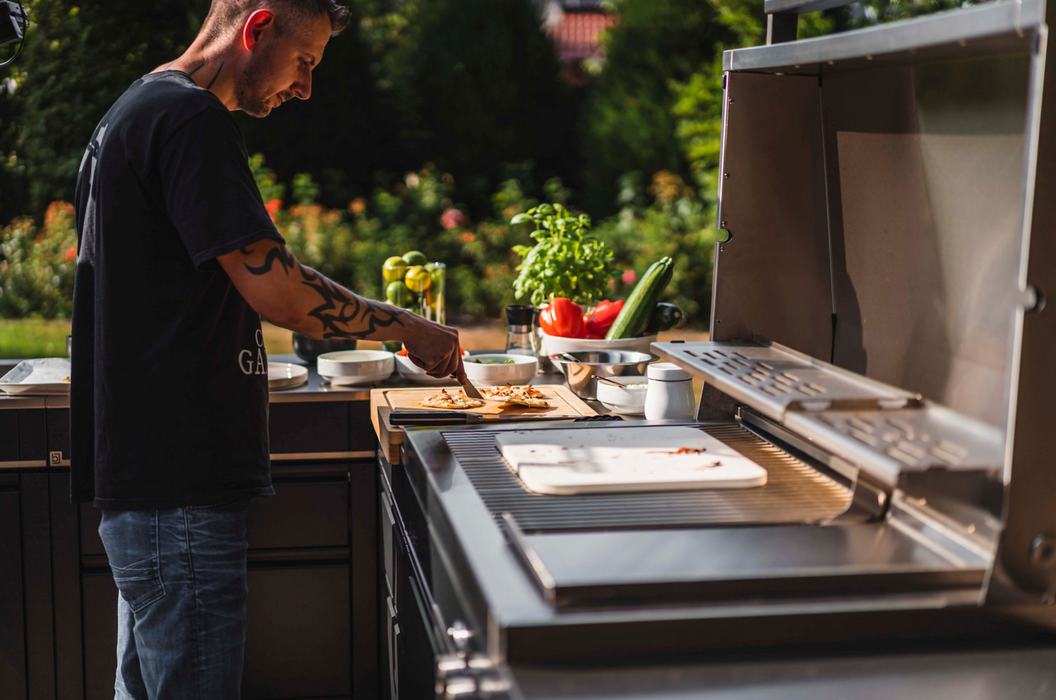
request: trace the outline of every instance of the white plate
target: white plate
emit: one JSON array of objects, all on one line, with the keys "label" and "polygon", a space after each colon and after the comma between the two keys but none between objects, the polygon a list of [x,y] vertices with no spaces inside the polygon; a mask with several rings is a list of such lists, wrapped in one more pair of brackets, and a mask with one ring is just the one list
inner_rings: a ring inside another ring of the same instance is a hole
[{"label": "white plate", "polygon": [[68,394],[70,390],[71,363],[68,358],[43,358],[22,361],[0,379],[0,390],[10,394],[61,395]]},{"label": "white plate", "polygon": [[321,354],[317,360],[317,371],[323,377],[329,380],[332,384],[341,386],[370,384],[384,379],[391,375],[395,367],[394,355],[390,352],[374,350],[352,350]]},{"label": "white plate", "polygon": [[403,356],[396,354],[395,358],[396,368],[397,372],[409,382],[414,384],[427,385],[433,385],[450,384],[457,387],[457,382],[450,378],[438,378],[428,375],[424,370],[413,363],[407,356]]},{"label": "white plate", "polygon": [[269,361],[268,366],[268,379],[269,391],[285,390],[297,387],[306,383],[308,379],[308,369],[303,366],[290,363],[276,363]]},{"label": "white plate", "polygon": [[[764,468],[702,430],[680,426],[649,426],[649,427],[562,429],[502,432],[496,439],[501,453],[529,490],[542,494],[567,495],[587,493],[659,491],[672,490],[749,488],[765,485],[768,475]],[[697,449],[701,452],[679,454],[679,448]]]},{"label": "white plate", "polygon": [[[493,353],[474,355],[464,359],[464,366],[467,377],[475,384],[496,386],[515,385],[521,385],[529,383],[537,374],[538,363],[535,357],[526,355]],[[474,360],[502,362],[513,360],[513,364],[482,364]]]}]

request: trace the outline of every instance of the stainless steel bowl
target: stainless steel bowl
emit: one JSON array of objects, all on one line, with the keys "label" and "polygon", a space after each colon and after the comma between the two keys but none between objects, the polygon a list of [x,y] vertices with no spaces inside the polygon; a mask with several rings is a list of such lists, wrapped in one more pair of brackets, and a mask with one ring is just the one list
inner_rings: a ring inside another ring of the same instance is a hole
[{"label": "stainless steel bowl", "polygon": [[597,377],[634,376],[644,376],[649,363],[659,360],[658,356],[648,353],[628,351],[610,350],[612,351],[581,351],[552,354],[550,358],[553,363],[565,376],[569,386],[576,395],[583,399],[596,400]]}]

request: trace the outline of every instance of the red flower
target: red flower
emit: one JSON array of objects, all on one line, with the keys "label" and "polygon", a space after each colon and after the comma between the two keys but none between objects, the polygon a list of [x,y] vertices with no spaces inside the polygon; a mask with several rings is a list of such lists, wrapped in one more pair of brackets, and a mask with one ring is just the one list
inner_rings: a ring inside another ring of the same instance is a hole
[{"label": "red flower", "polygon": [[633,269],[628,269],[623,272],[621,278],[624,283],[629,285],[634,284],[637,280],[636,274]]},{"label": "red flower", "polygon": [[276,220],[276,216],[279,210],[282,208],[283,202],[278,199],[272,199],[264,206],[273,222]]},{"label": "red flower", "polygon": [[472,243],[475,239],[475,234],[468,232],[462,233],[462,239],[464,243]]},{"label": "red flower", "polygon": [[73,261],[77,256],[77,249],[75,246],[70,248],[65,251],[64,259],[67,262]]},{"label": "red flower", "polygon": [[460,227],[466,226],[471,222],[465,214],[455,208],[450,208],[443,212],[440,221],[442,227],[446,230],[451,230]]}]

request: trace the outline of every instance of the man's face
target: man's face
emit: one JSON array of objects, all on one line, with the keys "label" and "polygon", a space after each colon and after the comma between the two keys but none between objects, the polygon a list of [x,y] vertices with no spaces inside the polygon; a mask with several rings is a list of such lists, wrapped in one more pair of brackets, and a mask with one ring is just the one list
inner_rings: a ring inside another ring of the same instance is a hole
[{"label": "man's face", "polygon": [[235,79],[235,91],[239,109],[252,116],[262,118],[283,102],[295,96],[306,101],[311,95],[311,71],[320,61],[331,30],[329,18],[324,14],[319,17],[306,19],[299,22],[287,20],[290,25],[281,37],[274,31],[274,24],[270,25],[250,51],[245,69]]}]

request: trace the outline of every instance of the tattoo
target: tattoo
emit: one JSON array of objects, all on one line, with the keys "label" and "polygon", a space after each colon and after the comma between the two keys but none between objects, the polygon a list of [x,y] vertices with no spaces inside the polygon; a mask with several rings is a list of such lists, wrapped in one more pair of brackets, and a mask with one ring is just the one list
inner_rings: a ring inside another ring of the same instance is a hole
[{"label": "tattoo", "polygon": [[[406,311],[394,307],[390,309],[382,308],[379,303],[361,298],[353,294],[347,294],[339,287],[329,280],[305,267],[299,266],[305,285],[316,291],[323,300],[322,304],[307,314],[323,323],[324,338],[349,338],[364,339],[372,335],[380,328],[404,324],[400,318]],[[338,326],[353,323],[357,325],[367,324],[367,329],[352,333]]]},{"label": "tattoo", "polygon": [[221,63],[213,77],[210,81],[205,87],[206,90],[210,89],[217,79],[221,71],[224,66],[225,61],[222,60]]},{"label": "tattoo", "polygon": [[[315,291],[321,298],[323,303],[310,311],[308,315],[319,320],[323,324],[324,338],[347,338],[364,339],[372,335],[380,328],[405,324],[400,318],[407,311],[394,307],[383,306],[378,302],[368,300],[347,292],[325,277],[300,264],[286,246],[278,245],[268,251],[264,263],[257,267],[245,263],[246,270],[257,276],[269,274],[277,260],[287,275],[291,269],[299,270],[303,279],[302,283]],[[366,329],[354,333],[341,327],[347,324],[366,325]],[[244,247],[239,250],[244,255],[249,256],[255,252],[249,247]]]},{"label": "tattoo", "polygon": [[189,72],[188,71],[188,76],[192,76],[206,64],[204,60],[203,62]]},{"label": "tattoo", "polygon": [[[245,267],[251,273],[258,276],[266,274],[270,272],[276,259],[283,268],[287,276],[290,270],[298,266],[298,262],[286,246],[279,245],[273,248],[269,251],[263,264],[258,267],[253,267],[246,263]],[[239,250],[245,255],[250,255],[254,252],[247,247]]]}]

